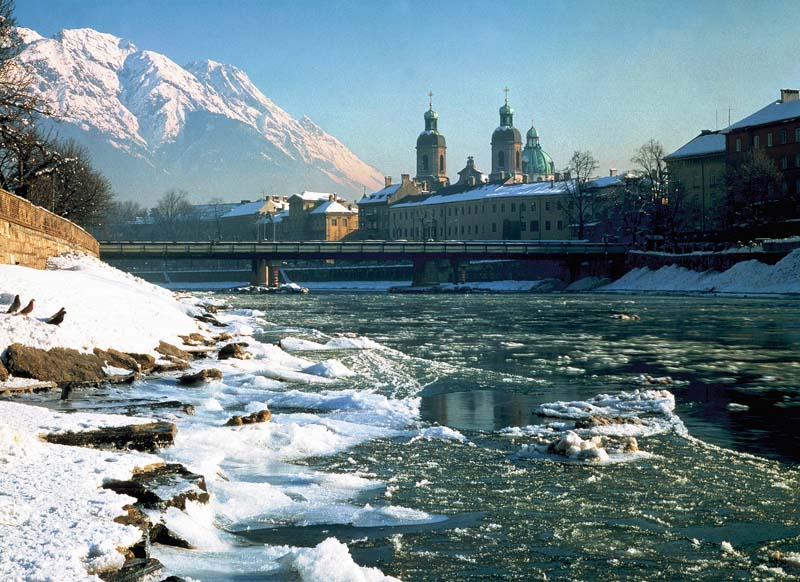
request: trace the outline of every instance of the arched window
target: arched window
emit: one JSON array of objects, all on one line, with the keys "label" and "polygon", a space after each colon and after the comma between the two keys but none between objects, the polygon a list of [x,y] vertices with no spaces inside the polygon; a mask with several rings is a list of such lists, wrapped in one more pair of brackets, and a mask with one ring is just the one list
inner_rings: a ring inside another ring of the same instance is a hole
[{"label": "arched window", "polygon": [[445,171],[444,166],[444,157],[445,156],[441,155],[439,157],[439,170],[442,174]]},{"label": "arched window", "polygon": [[520,153],[518,150],[516,153],[516,170],[519,171],[520,171],[521,167],[520,157]]},{"label": "arched window", "polygon": [[427,153],[422,156],[422,170],[424,171],[428,171],[428,166],[429,166]]},{"label": "arched window", "polygon": [[498,167],[500,168],[504,168],[505,166],[505,155],[504,151],[499,151],[498,154]]}]

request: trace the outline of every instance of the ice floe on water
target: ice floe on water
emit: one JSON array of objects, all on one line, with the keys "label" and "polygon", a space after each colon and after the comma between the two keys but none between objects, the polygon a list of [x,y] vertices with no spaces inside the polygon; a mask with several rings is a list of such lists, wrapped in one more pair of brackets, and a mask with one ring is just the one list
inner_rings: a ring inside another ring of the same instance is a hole
[{"label": "ice floe on water", "polygon": [[636,390],[611,394],[601,394],[589,399],[580,401],[563,401],[541,404],[536,411],[541,417],[562,419],[558,421],[523,427],[511,427],[501,430],[503,434],[513,437],[526,437],[532,441],[522,444],[516,458],[524,457],[560,459],[567,461],[601,463],[620,462],[649,456],[647,452],[640,450],[638,439],[668,432],[685,434],[686,430],[682,422],[674,413],[675,403],[674,394],[665,390]]}]

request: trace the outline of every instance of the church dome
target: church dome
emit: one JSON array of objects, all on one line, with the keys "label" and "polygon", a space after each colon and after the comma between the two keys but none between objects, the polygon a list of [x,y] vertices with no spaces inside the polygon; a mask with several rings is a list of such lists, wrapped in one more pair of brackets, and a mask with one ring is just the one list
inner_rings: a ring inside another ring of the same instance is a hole
[{"label": "church dome", "polygon": [[513,108],[506,102],[500,109],[499,111],[501,115],[512,115],[513,113]]},{"label": "church dome", "polygon": [[539,147],[533,148],[526,148],[523,154],[523,172],[527,174],[548,175],[554,174],[554,164],[551,157]]},{"label": "church dome", "polygon": [[424,114],[424,118],[427,120],[433,120],[438,119],[438,113],[431,109],[428,109]]},{"label": "church dome", "polygon": [[527,132],[527,138],[530,139],[538,139],[538,132],[533,125]]},{"label": "church dome", "polygon": [[446,145],[445,137],[437,131],[424,131],[419,136],[417,140],[417,148],[426,147],[445,147]]},{"label": "church dome", "polygon": [[492,144],[507,142],[512,143],[521,143],[521,135],[518,129],[512,126],[500,126],[492,133]]}]

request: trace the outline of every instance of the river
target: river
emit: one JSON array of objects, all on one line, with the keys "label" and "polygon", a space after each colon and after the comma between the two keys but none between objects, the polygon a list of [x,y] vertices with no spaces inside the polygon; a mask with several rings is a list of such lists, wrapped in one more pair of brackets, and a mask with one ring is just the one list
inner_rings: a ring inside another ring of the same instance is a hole
[{"label": "river", "polygon": [[[355,561],[404,580],[768,580],[800,575],[800,472],[800,320],[797,301],[690,297],[522,294],[408,295],[338,294],[235,296],[225,301],[255,322],[256,340],[288,346],[340,336],[365,336],[380,345],[371,349],[295,352],[312,360],[335,359],[355,373],[324,384],[277,381],[265,372],[252,373],[260,379],[213,385],[189,395],[168,381],[141,382],[125,396],[188,398],[198,406],[198,415],[179,420],[179,442],[164,454],[196,468],[225,473],[225,479],[208,479],[214,500],[208,518],[226,533],[198,538],[196,551],[155,548],[155,555],[178,573],[209,581],[290,580],[297,576],[274,567],[283,546],[314,546],[332,535],[347,544]],[[605,433],[610,439],[607,463],[568,459],[547,449],[589,412],[636,417],[628,424],[581,434],[585,439]],[[239,431],[221,439],[218,424],[233,411],[253,409],[252,402],[268,403],[274,415],[269,432]],[[619,449],[634,434],[639,452]],[[612,313],[638,314],[639,320],[612,319]]]}]

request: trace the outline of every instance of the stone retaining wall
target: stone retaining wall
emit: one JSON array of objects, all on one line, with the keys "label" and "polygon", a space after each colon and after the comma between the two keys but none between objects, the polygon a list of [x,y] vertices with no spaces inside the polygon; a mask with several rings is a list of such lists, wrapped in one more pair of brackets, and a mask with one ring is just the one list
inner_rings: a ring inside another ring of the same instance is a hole
[{"label": "stone retaining wall", "polygon": [[0,190],[0,264],[17,264],[33,268],[44,269],[48,258],[68,251],[80,251],[99,257],[99,244],[88,232],[71,222],[4,190]]}]

